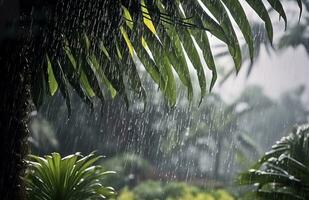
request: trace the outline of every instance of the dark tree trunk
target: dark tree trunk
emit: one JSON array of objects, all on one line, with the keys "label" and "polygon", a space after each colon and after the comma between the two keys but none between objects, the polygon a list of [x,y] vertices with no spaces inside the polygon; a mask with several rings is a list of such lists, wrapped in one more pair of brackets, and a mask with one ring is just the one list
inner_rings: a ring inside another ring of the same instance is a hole
[{"label": "dark tree trunk", "polygon": [[28,121],[29,103],[31,99],[30,90],[31,76],[35,77],[33,74],[35,68],[30,63],[34,53],[27,55],[31,53],[29,42],[29,35],[31,31],[29,26],[21,25],[20,20],[24,19],[28,20],[33,6],[34,1],[4,0],[0,2],[0,200],[22,200],[26,199],[25,189],[23,177],[26,167],[24,159],[28,152],[28,139],[29,131],[27,125]]},{"label": "dark tree trunk", "polygon": [[28,132],[27,123],[30,94],[29,87],[29,66],[26,58],[24,41],[18,36],[20,31],[21,31],[18,25],[19,15],[19,4],[17,0],[5,0],[0,2],[0,89],[0,200],[21,200],[25,199],[25,192],[22,178],[25,167],[23,159],[27,153],[27,140]]},{"label": "dark tree trunk", "polygon": [[28,132],[27,123],[30,94],[29,89],[29,80],[28,65],[27,61],[22,53],[22,49],[23,47],[19,41],[6,40],[1,42],[0,57],[0,116],[1,120],[0,125],[0,200],[19,200],[24,199],[24,188],[21,177],[22,177],[25,167],[23,159],[27,153],[27,140]]}]

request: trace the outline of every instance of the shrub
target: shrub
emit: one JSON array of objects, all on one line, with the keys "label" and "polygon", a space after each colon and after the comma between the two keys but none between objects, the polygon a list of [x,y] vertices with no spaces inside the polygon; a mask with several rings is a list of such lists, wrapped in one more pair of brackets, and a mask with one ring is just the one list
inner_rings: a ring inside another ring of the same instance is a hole
[{"label": "shrub", "polygon": [[101,184],[101,180],[107,175],[115,172],[109,171],[103,171],[101,166],[95,165],[93,164],[102,157],[91,154],[84,157],[78,154],[70,155],[63,158],[57,153],[53,153],[44,157],[30,155],[27,162],[29,166],[25,178],[28,199],[33,200],[83,200],[102,199],[114,196],[114,189],[110,187],[106,187]]},{"label": "shrub", "polygon": [[221,189],[210,192],[200,188],[186,184],[187,183],[177,182],[163,183],[156,181],[147,181],[142,183],[137,186],[131,191],[126,188],[122,190],[117,200],[234,200],[233,196],[226,191]]},{"label": "shrub", "polygon": [[123,154],[110,159],[102,163],[103,166],[107,169],[114,169],[112,170],[117,172],[116,173],[106,178],[104,182],[111,184],[117,189],[120,189],[127,185],[131,186],[135,186],[137,184],[142,180],[144,180],[146,176],[150,173],[150,166],[148,162],[139,156],[134,154]]},{"label": "shrub", "polygon": [[135,187],[133,191],[136,200],[159,200],[163,199],[164,192],[163,194],[163,188],[160,182],[152,181],[148,181],[144,182]]},{"label": "shrub", "polygon": [[119,200],[134,200],[134,194],[131,190],[130,192],[126,186],[121,192],[118,198],[116,199]]}]

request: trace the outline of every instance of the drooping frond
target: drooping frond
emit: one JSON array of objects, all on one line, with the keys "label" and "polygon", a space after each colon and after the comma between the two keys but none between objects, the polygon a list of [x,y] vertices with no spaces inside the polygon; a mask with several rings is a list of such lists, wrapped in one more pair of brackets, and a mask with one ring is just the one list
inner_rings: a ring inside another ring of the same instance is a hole
[{"label": "drooping frond", "polygon": [[[39,34],[35,35],[34,49],[38,52],[36,59],[44,62],[42,69],[37,70],[33,86],[33,94],[34,100],[38,106],[46,93],[53,95],[59,89],[65,98],[70,110],[69,87],[73,88],[84,101],[90,104],[94,95],[102,100],[120,95],[128,102],[128,94],[133,93],[145,99],[146,95],[138,71],[142,65],[164,94],[170,105],[176,105],[177,95],[174,71],[188,91],[188,99],[191,100],[194,94],[187,56],[193,65],[197,75],[201,92],[201,101],[205,95],[208,88],[213,88],[217,78],[216,66],[209,38],[210,34],[225,43],[234,62],[236,72],[240,70],[242,59],[242,53],[235,30],[240,30],[248,46],[250,58],[253,59],[254,51],[254,41],[251,27],[241,1],[237,0],[124,0],[108,1],[104,0],[94,1],[90,0],[82,1],[68,0],[70,1],[60,1],[55,5],[47,4],[44,9],[34,12],[34,20],[40,25]],[[260,0],[245,0],[248,4],[264,22],[269,40],[272,41],[273,35],[272,24],[264,2]],[[280,1],[267,0],[269,3],[287,23],[286,17]],[[208,81],[205,75],[204,60],[212,75],[210,86],[205,85]],[[237,28],[232,22],[232,18],[236,22]]]}]

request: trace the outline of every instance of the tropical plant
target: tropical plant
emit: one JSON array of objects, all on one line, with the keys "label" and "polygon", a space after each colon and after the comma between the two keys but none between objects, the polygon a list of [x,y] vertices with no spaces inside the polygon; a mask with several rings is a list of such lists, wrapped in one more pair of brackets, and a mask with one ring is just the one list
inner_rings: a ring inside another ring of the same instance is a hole
[{"label": "tropical plant", "polygon": [[298,200],[305,200],[309,198],[309,128],[309,124],[295,127],[292,132],[288,136],[284,137],[273,146],[272,147],[271,151],[267,152],[249,171],[244,173],[239,176],[239,183],[243,185],[257,185],[256,191],[248,194],[247,198],[252,199],[263,199]]},{"label": "tropical plant", "polygon": [[[0,24],[1,39],[0,62],[1,66],[0,89],[5,97],[1,98],[0,149],[4,158],[0,165],[0,191],[3,195],[2,199],[23,199],[21,189],[20,176],[24,168],[24,164],[22,160],[27,152],[26,144],[28,133],[27,122],[30,99],[38,107],[46,97],[54,95],[59,89],[67,103],[67,107],[70,114],[70,92],[69,88],[73,88],[84,101],[91,105],[94,95],[103,101],[107,98],[112,98],[119,94],[128,102],[128,97],[132,94],[145,98],[145,92],[140,80],[138,68],[134,65],[140,61],[149,74],[166,96],[170,105],[176,105],[176,87],[173,69],[177,72],[180,79],[188,89],[188,98],[192,99],[193,89],[184,53],[186,50],[198,75],[201,91],[201,98],[206,94],[206,80],[202,63],[196,47],[199,46],[203,53],[206,63],[213,74],[210,89],[214,85],[217,75],[214,61],[208,39],[207,31],[226,43],[234,61],[236,70],[239,71],[241,64],[241,52],[230,14],[236,22],[244,37],[249,47],[251,58],[253,54],[253,37],[248,20],[240,1],[224,0],[220,1],[198,0],[186,1],[151,0],[83,1],[66,0],[30,1],[6,0],[1,1]],[[245,0],[265,24],[269,39],[273,39],[273,31],[270,17],[262,0]],[[269,3],[286,22],[286,16],[280,1],[268,0]],[[204,10],[208,8],[213,17]],[[301,7],[301,0],[296,1]]]},{"label": "tropical plant", "polygon": [[[37,50],[39,44],[40,52],[32,63],[42,65],[42,69],[36,71],[37,80],[31,84],[41,84],[41,87],[34,87],[32,93],[34,102],[39,105],[46,94],[54,95],[58,88],[67,101],[67,106],[70,111],[70,106],[68,90],[68,85],[72,86],[80,97],[87,103],[91,103],[91,98],[96,95],[104,101],[104,97],[113,97],[119,94],[127,101],[128,89],[145,98],[145,92],[138,73],[140,62],[165,95],[171,105],[176,105],[176,86],[172,69],[176,71],[181,81],[188,89],[188,98],[192,100],[193,90],[188,67],[188,63],[185,59],[185,52],[189,52],[188,56],[196,70],[201,91],[201,100],[206,93],[206,79],[201,59],[197,49],[200,48],[207,64],[213,75],[210,88],[212,88],[217,77],[216,67],[208,40],[207,31],[227,45],[237,71],[239,71],[242,63],[242,54],[235,31],[228,13],[230,13],[244,37],[249,50],[250,59],[253,60],[254,48],[254,43],[252,31],[243,7],[240,2],[227,0],[212,2],[207,0],[199,1],[153,1],[149,0],[133,1],[120,0],[116,2],[110,1],[102,1],[95,3],[90,1],[65,3],[61,1],[53,7],[48,3],[43,6],[48,15],[43,14],[41,10],[34,9],[34,25],[41,25],[41,30],[34,33],[35,39],[41,39],[43,43],[36,43],[30,46]],[[247,2],[264,22],[268,38],[272,42],[273,34],[272,25],[263,1],[254,1],[248,0]],[[269,0],[271,7],[287,22],[286,16],[280,1],[276,2]],[[90,20],[90,15],[96,16],[96,20]],[[204,8],[205,6],[213,16],[212,18]],[[43,37],[36,36],[39,33],[43,33]],[[302,2],[296,0],[301,8]],[[42,26],[41,20],[47,23]],[[105,93],[101,90],[104,85]],[[48,14],[53,17],[49,20]],[[85,8],[81,13],[80,8]],[[130,81],[125,81],[127,77]]]},{"label": "tropical plant", "polygon": [[100,165],[93,165],[102,157],[91,154],[83,156],[77,153],[63,158],[57,153],[53,153],[44,157],[30,155],[27,161],[29,167],[27,170],[25,179],[27,195],[29,200],[83,200],[106,199],[115,195],[114,189],[111,187],[102,186],[102,179],[109,175],[115,173],[112,171],[104,171]]}]

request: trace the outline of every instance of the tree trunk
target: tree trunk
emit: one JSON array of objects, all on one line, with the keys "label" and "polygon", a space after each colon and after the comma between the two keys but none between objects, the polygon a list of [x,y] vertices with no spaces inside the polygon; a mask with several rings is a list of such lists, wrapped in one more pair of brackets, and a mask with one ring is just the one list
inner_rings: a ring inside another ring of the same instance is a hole
[{"label": "tree trunk", "polygon": [[215,156],[214,171],[214,175],[213,173],[214,178],[219,179],[220,171],[221,154],[222,150],[222,141],[223,143],[222,139],[223,139],[221,135],[223,134],[219,133],[218,136],[217,148],[217,152]]},{"label": "tree trunk", "polygon": [[24,41],[23,41],[17,37],[18,33],[18,22],[19,8],[17,0],[6,0],[1,2],[0,9],[0,63],[0,200],[21,200],[25,199],[25,192],[22,178],[25,167],[23,159],[28,152],[27,143],[28,130],[27,125],[28,112],[30,95],[29,86],[30,75],[28,61],[27,61],[24,49]]},{"label": "tree trunk", "polygon": [[25,194],[25,190],[22,178],[25,168],[24,158],[28,152],[27,140],[29,133],[27,126],[30,95],[30,68],[26,53],[26,43],[24,35],[28,30],[24,27],[19,26],[19,20],[21,16],[21,8],[19,0],[2,0],[0,4],[0,93],[0,178],[0,200],[21,200],[26,199]]}]

